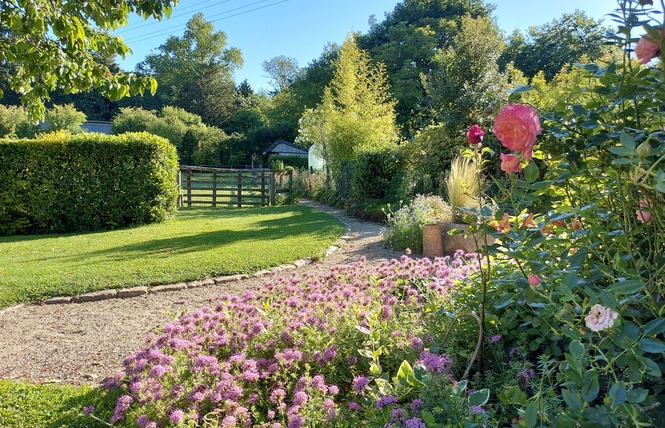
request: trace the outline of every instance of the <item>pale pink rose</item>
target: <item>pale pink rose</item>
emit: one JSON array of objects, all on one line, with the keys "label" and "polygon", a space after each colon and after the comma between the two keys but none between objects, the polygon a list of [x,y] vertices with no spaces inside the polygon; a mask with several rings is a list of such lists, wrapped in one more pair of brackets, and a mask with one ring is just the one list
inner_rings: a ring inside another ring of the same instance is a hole
[{"label": "pale pink rose", "polygon": [[535,286],[539,285],[540,281],[539,277],[537,275],[533,274],[529,274],[528,277],[528,282],[531,286]]},{"label": "pale pink rose", "polygon": [[647,199],[643,199],[639,201],[639,208],[641,209],[636,210],[636,215],[638,220],[642,223],[646,223],[650,222],[652,217],[649,201]]},{"label": "pale pink rose", "polygon": [[610,328],[614,325],[614,320],[618,318],[618,313],[608,308],[598,304],[595,304],[591,309],[589,314],[585,318],[585,324],[591,331],[598,332]]},{"label": "pale pink rose", "polygon": [[483,141],[483,137],[485,133],[478,124],[473,124],[469,129],[467,133],[467,137],[470,144],[478,144],[482,142]]},{"label": "pale pink rose", "polygon": [[520,158],[513,154],[506,154],[500,153],[501,163],[500,167],[502,171],[506,172],[507,174],[516,173],[520,171]]},{"label": "pale pink rose", "polygon": [[655,40],[650,34],[646,34],[639,40],[635,48],[635,54],[637,58],[641,64],[646,64],[659,54],[660,50],[660,40]]},{"label": "pale pink rose", "polygon": [[527,105],[515,104],[510,103],[499,111],[495,119],[493,130],[497,137],[506,148],[513,151],[521,151],[524,159],[532,159],[532,151],[538,135],[542,132],[538,115],[536,111]]}]

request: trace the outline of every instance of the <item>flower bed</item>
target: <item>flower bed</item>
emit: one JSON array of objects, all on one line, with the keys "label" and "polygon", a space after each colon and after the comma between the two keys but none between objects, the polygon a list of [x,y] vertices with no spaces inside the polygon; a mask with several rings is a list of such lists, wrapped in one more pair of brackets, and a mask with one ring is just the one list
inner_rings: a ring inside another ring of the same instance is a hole
[{"label": "flower bed", "polygon": [[[109,385],[123,385],[127,392],[118,400],[112,422],[126,421],[143,427],[174,426],[183,423],[229,427],[233,426],[290,427],[311,426],[320,421],[337,418],[347,412],[364,414],[367,409],[390,420],[410,420],[410,426],[424,426],[420,416],[410,414],[421,406],[414,396],[401,394],[399,400],[389,382],[391,376],[404,372],[418,361],[419,379],[427,372],[434,376],[446,376],[451,365],[450,357],[427,349],[440,337],[439,320],[432,308],[445,306],[456,284],[477,269],[475,261],[459,253],[452,258],[414,260],[406,257],[372,268],[361,262],[352,265],[333,267],[331,271],[275,278],[256,293],[249,292],[241,296],[224,296],[209,307],[184,315],[158,333],[150,335],[144,348],[125,360],[125,371],[109,381]],[[393,415],[398,401],[406,407]]]}]

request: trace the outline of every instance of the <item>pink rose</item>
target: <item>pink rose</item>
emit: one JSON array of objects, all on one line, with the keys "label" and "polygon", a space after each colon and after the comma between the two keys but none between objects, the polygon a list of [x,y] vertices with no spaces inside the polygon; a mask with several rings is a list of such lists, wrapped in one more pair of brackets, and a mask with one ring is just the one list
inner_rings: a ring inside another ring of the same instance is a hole
[{"label": "pink rose", "polygon": [[485,133],[480,127],[479,125],[475,124],[469,128],[469,129],[467,133],[467,137],[470,144],[478,144],[482,142],[483,141],[483,137]]},{"label": "pink rose", "polygon": [[501,163],[500,167],[502,171],[506,172],[507,174],[516,173],[520,171],[520,158],[513,154],[506,154],[500,153]]},{"label": "pink rose", "polygon": [[650,34],[646,34],[639,40],[635,48],[635,54],[637,58],[641,64],[646,64],[652,59],[658,55],[660,51],[660,40],[655,40]]},{"label": "pink rose", "polygon": [[647,223],[651,221],[652,214],[651,213],[649,201],[647,199],[643,199],[639,201],[639,208],[641,209],[636,210],[636,215],[638,220],[642,223]]},{"label": "pink rose", "polygon": [[610,309],[598,304],[596,304],[591,308],[590,313],[585,319],[585,323],[588,328],[594,332],[598,332],[612,327],[616,318],[618,317],[618,313]]},{"label": "pink rose", "polygon": [[540,281],[539,277],[537,275],[533,274],[529,274],[528,277],[528,282],[531,286],[535,286],[539,285]]},{"label": "pink rose", "polygon": [[510,150],[515,151],[522,151],[522,156],[526,159],[531,159],[533,147],[536,141],[537,136],[541,134],[541,130],[540,121],[537,112],[529,106],[517,104],[508,104],[508,106],[502,108],[496,117],[493,129],[494,133],[504,146]]}]

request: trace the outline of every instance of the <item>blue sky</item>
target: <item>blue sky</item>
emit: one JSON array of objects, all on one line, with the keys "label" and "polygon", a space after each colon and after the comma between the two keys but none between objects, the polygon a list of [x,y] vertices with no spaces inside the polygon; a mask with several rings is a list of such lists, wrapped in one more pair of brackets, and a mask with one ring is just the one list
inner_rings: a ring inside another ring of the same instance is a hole
[{"label": "blue sky", "polygon": [[[228,45],[239,48],[242,52],[244,67],[235,73],[236,83],[246,79],[255,90],[270,89],[267,78],[261,67],[262,62],[279,55],[296,58],[302,68],[319,56],[328,42],[341,43],[350,31],[367,32],[369,16],[374,14],[380,22],[386,13],[393,10],[399,0],[181,0],[169,19],[159,22],[132,16],[128,26],[117,31],[133,51],[133,55],[119,61],[122,68],[130,71],[152,51],[156,51],[169,35],[181,36],[186,23],[195,12],[202,12],[208,20],[214,22],[216,29],[226,32]],[[494,14],[501,29],[508,35],[515,28],[525,29],[533,25],[540,25],[580,8],[589,16],[599,19],[614,9],[616,3],[608,0],[495,0],[496,9]],[[611,23],[605,18],[606,25]]]}]

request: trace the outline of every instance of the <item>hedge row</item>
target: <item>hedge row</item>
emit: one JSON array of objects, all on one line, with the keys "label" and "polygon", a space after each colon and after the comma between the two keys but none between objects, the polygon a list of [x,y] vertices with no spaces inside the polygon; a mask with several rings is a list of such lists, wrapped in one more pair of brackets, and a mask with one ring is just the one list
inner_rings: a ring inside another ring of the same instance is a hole
[{"label": "hedge row", "polygon": [[178,161],[175,147],[166,140],[147,133],[129,133],[118,136],[108,136],[100,134],[85,134],[74,136],[66,134],[51,134],[44,138],[35,140],[0,140],[0,234],[57,233],[99,230],[162,221],[174,212],[178,193],[177,182]]}]

